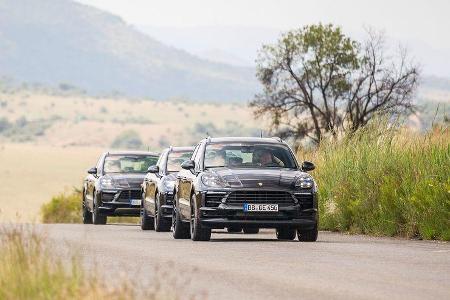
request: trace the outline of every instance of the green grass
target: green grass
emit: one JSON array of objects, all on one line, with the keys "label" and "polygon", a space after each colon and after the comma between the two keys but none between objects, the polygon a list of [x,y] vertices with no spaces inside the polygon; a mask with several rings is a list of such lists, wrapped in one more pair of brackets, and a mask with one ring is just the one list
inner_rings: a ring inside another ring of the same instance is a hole
[{"label": "green grass", "polygon": [[399,129],[378,121],[370,124],[353,135],[337,141],[324,141],[315,152],[303,154],[299,153],[299,157],[307,157],[316,163],[317,168],[313,173],[318,182],[319,190],[320,227],[324,229],[376,235],[399,236],[430,239],[450,240],[450,133],[447,127],[436,127],[426,134],[413,133],[405,129]]},{"label": "green grass", "polygon": [[58,195],[53,197],[49,202],[42,205],[41,209],[42,223],[81,223],[82,218],[81,213],[81,190],[76,189],[71,193],[62,193]]}]

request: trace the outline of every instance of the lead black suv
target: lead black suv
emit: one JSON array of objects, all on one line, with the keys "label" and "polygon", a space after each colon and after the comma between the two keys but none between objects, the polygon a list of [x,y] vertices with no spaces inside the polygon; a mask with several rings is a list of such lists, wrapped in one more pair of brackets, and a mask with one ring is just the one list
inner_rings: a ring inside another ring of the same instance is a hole
[{"label": "lead black suv", "polygon": [[175,186],[174,209],[172,220],[174,239],[189,238],[196,241],[205,241],[211,238],[211,229],[218,228],[238,227],[246,229],[275,228],[277,239],[293,240],[297,234],[300,241],[316,241],[318,233],[317,187],[312,177],[305,172],[315,169],[313,163],[305,161],[300,167],[289,146],[277,138],[208,138],[203,140],[196,146],[192,158],[182,164],[183,170],[179,172]]},{"label": "lead black suv", "polygon": [[107,224],[107,216],[139,216],[141,204],[141,185],[149,167],[157,162],[159,155],[154,153],[139,151],[127,151],[125,152],[107,152],[102,154],[98,161],[96,166],[88,170],[88,175],[84,180],[83,186],[82,215],[84,224]]},{"label": "lead black suv", "polygon": [[156,165],[150,166],[142,184],[142,195],[141,218],[141,229],[145,230],[154,229],[157,231],[170,231],[173,203],[173,198],[176,175],[181,169],[181,163],[189,159],[192,155],[194,147],[170,147],[163,151]]}]

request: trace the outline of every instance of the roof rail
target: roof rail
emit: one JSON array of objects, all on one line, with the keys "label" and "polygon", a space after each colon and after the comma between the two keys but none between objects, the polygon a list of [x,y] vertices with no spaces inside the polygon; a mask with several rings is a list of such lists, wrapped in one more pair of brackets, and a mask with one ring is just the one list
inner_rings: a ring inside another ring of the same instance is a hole
[{"label": "roof rail", "polygon": [[211,141],[211,137],[209,136],[207,136],[206,141],[209,143]]},{"label": "roof rail", "polygon": [[271,138],[276,140],[280,142],[282,142],[282,139],[279,137],[271,137]]},{"label": "roof rail", "polygon": [[171,144],[169,147],[169,152],[173,150],[173,146]]}]

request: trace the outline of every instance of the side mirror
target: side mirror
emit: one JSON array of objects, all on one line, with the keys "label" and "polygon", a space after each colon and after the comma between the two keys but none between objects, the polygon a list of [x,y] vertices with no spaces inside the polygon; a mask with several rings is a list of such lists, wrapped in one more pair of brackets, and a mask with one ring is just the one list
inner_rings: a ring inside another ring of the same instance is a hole
[{"label": "side mirror", "polygon": [[186,160],[188,161],[184,161],[181,165],[181,168],[188,170],[191,170],[195,168],[195,164],[194,161],[190,160]]},{"label": "side mirror", "polygon": [[311,171],[315,169],[315,167],[314,163],[313,163],[309,161],[304,161],[301,166],[301,170],[305,172]]},{"label": "side mirror", "polygon": [[149,167],[147,171],[149,173],[159,173],[159,167],[157,165],[153,165]]},{"label": "side mirror", "polygon": [[92,174],[93,175],[97,174],[97,168],[95,167],[90,168],[87,172],[88,174]]}]

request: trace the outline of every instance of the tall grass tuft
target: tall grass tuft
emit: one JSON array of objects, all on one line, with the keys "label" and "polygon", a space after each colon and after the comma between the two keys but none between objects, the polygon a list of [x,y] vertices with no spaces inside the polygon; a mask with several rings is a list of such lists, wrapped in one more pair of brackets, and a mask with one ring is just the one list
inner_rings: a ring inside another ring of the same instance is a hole
[{"label": "tall grass tuft", "polygon": [[357,233],[380,235],[413,237],[417,238],[450,240],[450,133],[447,127],[435,127],[426,134],[415,133],[403,128],[393,126],[379,120],[369,124],[354,134],[337,141],[324,141],[315,152],[307,153],[299,153],[299,157],[306,157],[314,161],[318,167],[313,174],[318,182],[319,190],[320,228],[328,230],[347,231]]},{"label": "tall grass tuft", "polygon": [[12,299],[16,300],[29,299],[135,299],[134,291],[124,284],[114,289],[109,289],[94,276],[88,276],[82,269],[79,260],[74,256],[63,261],[48,250],[46,240],[42,234],[36,231],[33,227],[20,225],[2,226],[0,234],[1,241],[0,248],[0,299]]}]

